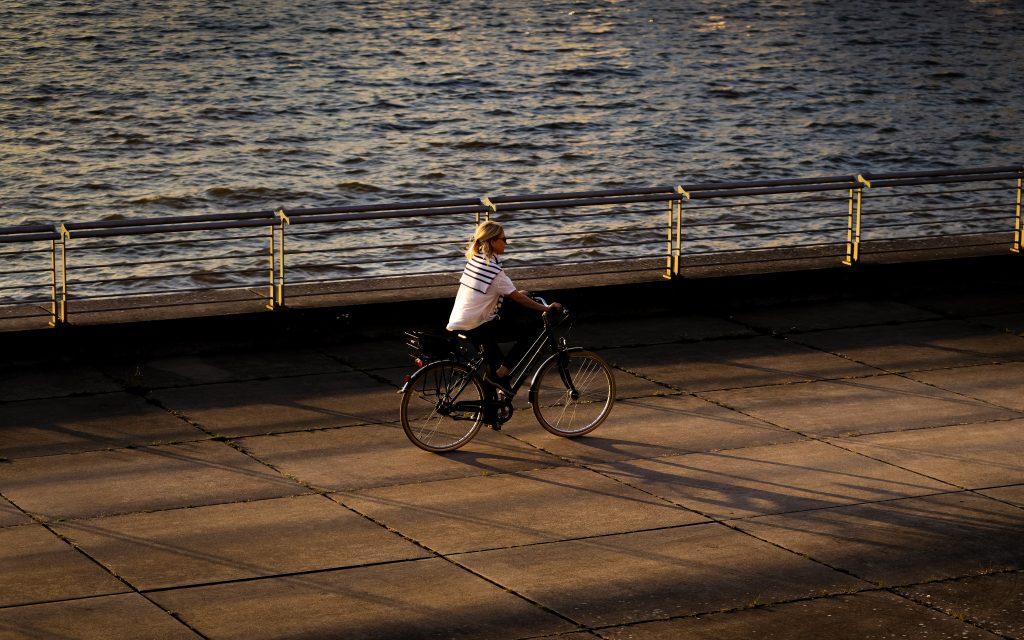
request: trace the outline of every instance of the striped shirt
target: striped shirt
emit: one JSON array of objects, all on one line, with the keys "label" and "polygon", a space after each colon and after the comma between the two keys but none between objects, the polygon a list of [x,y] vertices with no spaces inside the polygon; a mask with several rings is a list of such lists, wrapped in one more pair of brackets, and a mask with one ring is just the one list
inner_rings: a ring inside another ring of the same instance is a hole
[{"label": "striped shirt", "polygon": [[488,257],[482,254],[478,254],[466,263],[460,282],[453,309],[447,326],[448,330],[471,330],[491,320],[496,316],[503,297],[515,292],[515,286],[505,273],[497,256]]}]

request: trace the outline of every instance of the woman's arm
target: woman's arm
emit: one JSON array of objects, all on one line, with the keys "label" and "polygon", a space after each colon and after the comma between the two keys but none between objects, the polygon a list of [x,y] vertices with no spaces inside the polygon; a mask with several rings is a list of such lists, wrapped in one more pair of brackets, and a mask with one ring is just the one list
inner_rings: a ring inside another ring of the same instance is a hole
[{"label": "woman's arm", "polygon": [[556,302],[548,306],[539,303],[529,296],[527,290],[517,290],[508,296],[508,297],[526,308],[541,312],[547,311],[550,308],[561,308],[560,304]]}]

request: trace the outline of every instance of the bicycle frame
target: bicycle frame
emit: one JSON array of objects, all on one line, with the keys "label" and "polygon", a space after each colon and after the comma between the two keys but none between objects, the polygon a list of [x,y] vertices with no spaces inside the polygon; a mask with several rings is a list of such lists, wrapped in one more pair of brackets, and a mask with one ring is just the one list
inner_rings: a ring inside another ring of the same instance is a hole
[{"label": "bicycle frame", "polygon": [[[523,356],[512,368],[509,378],[513,395],[517,395],[532,371],[531,388],[536,381],[536,375],[551,357],[559,357],[559,373],[574,399],[578,398],[579,394],[570,377],[567,365],[568,352],[579,349],[566,347],[564,340],[554,336],[554,326],[545,318],[543,329],[534,340]],[[450,361],[466,365],[481,375],[485,359],[481,355],[473,358],[454,358]],[[404,392],[405,388],[418,378],[421,369],[412,375],[399,392]],[[488,385],[484,385],[489,398],[493,400],[493,389]],[[548,358],[542,358],[543,352],[551,348],[555,352]],[[456,396],[465,388],[466,380],[460,387]],[[568,319],[567,312],[563,319]]]},{"label": "bicycle frame", "polygon": [[[552,314],[544,313],[542,328],[509,372],[508,392],[504,393],[494,384],[489,384],[488,354],[480,347],[472,348],[465,335],[458,335],[463,340],[448,350],[448,357],[424,364],[417,358],[420,369],[408,377],[402,389],[401,420],[406,436],[418,447],[436,453],[457,449],[474,437],[483,423],[497,431],[515,415],[515,396],[529,380],[529,404],[536,419],[545,430],[557,436],[572,438],[588,434],[607,417],[615,398],[615,384],[611,367],[599,356],[580,347],[569,347]],[[415,340],[410,345],[418,357],[420,347]]]}]

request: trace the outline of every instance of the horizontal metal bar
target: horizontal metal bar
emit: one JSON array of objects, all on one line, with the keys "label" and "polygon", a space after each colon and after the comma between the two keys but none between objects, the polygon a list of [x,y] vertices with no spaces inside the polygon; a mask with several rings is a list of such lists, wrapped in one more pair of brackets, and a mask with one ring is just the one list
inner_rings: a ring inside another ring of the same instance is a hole
[{"label": "horizontal metal bar", "polygon": [[752,233],[747,233],[712,236],[704,236],[694,237],[683,235],[682,239],[687,242],[711,241],[718,240],[743,238],[758,237],[775,237],[791,235],[823,235],[845,233],[847,229],[846,227],[838,228],[833,229],[811,230],[802,229],[785,231],[776,231]]},{"label": "horizontal metal bar", "polygon": [[149,280],[167,280],[192,279],[206,277],[239,275],[260,273],[258,274],[266,273],[266,267],[256,268],[227,271],[220,271],[212,273],[184,273],[162,274],[132,276],[120,278],[115,278],[80,280],[75,280],[76,285],[89,285],[111,283],[139,282]]},{"label": "horizontal metal bar", "polygon": [[986,174],[996,174],[1020,172],[1024,169],[1023,165],[1002,165],[987,167],[931,170],[921,171],[877,173],[864,173],[864,178],[872,182],[878,180],[920,178],[929,178]]},{"label": "horizontal metal bar", "polygon": [[176,233],[203,231],[237,228],[266,227],[271,225],[274,221],[262,220],[240,220],[227,222],[207,222],[190,225],[163,225],[128,227],[112,229],[88,229],[74,232],[70,237],[74,238],[89,238]]},{"label": "horizontal metal bar", "polygon": [[577,207],[583,207],[621,204],[638,204],[652,202],[667,202],[679,199],[679,195],[646,195],[642,196],[620,197],[601,197],[578,199],[536,201],[502,205],[498,212],[516,211],[538,209],[555,209]]},{"label": "horizontal metal bar", "polygon": [[[740,253],[747,254],[755,254],[759,252],[800,249],[809,249],[827,247],[838,247],[843,244],[839,242],[831,242],[827,243],[814,243],[794,245],[790,245],[783,247],[763,247],[755,249],[744,248],[702,251],[689,251],[682,257],[691,256],[716,255],[738,254]],[[830,254],[818,254],[811,256],[787,256],[783,258],[777,258],[777,260],[818,259],[825,257],[840,257],[845,256],[845,253],[838,253],[834,255]],[[757,263],[763,262],[760,260],[750,260],[748,261],[739,261],[717,264],[734,264]],[[690,266],[710,266],[702,264]]]},{"label": "horizontal metal bar", "polygon": [[[495,205],[519,204],[566,200],[579,200],[600,199],[612,197],[620,197],[645,196],[655,194],[675,194],[675,186],[667,187],[626,188],[618,189],[582,191],[578,192],[569,192],[511,196],[492,196],[488,199]],[[499,209],[512,210],[512,207],[499,207]],[[677,194],[668,199],[679,198]]]},{"label": "horizontal metal bar", "polygon": [[[871,248],[869,243],[867,250],[862,242],[860,251],[862,255],[870,255],[892,253],[908,253],[925,251],[932,252],[946,250],[951,251],[970,248],[1005,246],[1007,242],[994,240],[989,242],[966,244],[959,244],[947,246],[897,247],[886,249],[879,249]],[[869,241],[874,242],[883,241],[887,243],[891,241],[920,240],[936,240],[942,236],[926,236],[909,236]],[[965,237],[971,235],[984,236],[991,235],[991,232],[978,232],[974,234],[964,234]]]},{"label": "horizontal metal bar", "polygon": [[[825,203],[847,202],[850,198],[845,194],[840,196],[811,198],[788,200],[770,200],[736,203],[708,204],[701,202],[692,202],[685,206],[685,211],[689,213],[712,210],[733,209],[740,208],[744,209],[762,207],[777,207],[789,205],[811,205]],[[847,215],[834,213],[830,215]]]},{"label": "horizontal metal bar", "polygon": [[429,208],[400,211],[375,212],[367,213],[344,213],[340,214],[312,215],[304,217],[289,218],[291,225],[301,224],[326,223],[401,218],[467,214],[474,213],[481,213],[487,210],[479,207],[472,207],[468,206],[448,209],[433,209]]},{"label": "horizontal metal bar", "polygon": [[[263,289],[267,287],[266,283],[255,283],[251,284],[238,284],[215,286],[204,286],[201,291],[250,291],[254,289]],[[132,298],[189,293],[194,294],[200,292],[193,288],[174,289],[131,292]],[[124,298],[126,294],[122,293],[91,295],[76,295],[73,299],[77,301],[105,300],[117,298]],[[197,301],[195,302],[178,303],[163,305],[153,305],[160,308],[167,307],[217,303],[206,301]],[[137,307],[120,307],[116,310],[132,309]]]},{"label": "horizontal metal bar", "polygon": [[15,274],[20,275],[36,273],[46,273],[48,274],[52,272],[52,269],[48,268],[36,268],[34,269],[26,269],[4,270],[2,275],[10,275]]},{"label": "horizontal metal bar", "polygon": [[36,284],[15,285],[5,286],[3,291],[24,290],[29,290],[41,288],[45,287],[49,287],[52,285],[49,283],[34,283]]},{"label": "horizontal metal bar", "polygon": [[378,212],[396,212],[408,210],[437,209],[463,209],[467,207],[473,208],[471,212],[486,212],[486,208],[477,197],[448,200],[424,201],[401,203],[393,203],[358,205],[349,205],[291,209],[282,209],[287,218],[297,217],[329,215],[330,214],[340,214]]},{"label": "horizontal metal bar", "polygon": [[[971,203],[955,206],[945,207],[937,206],[924,209],[889,209],[882,211],[869,210],[865,209],[862,213],[866,216],[873,216],[908,215],[927,213],[951,211],[969,211],[987,209],[992,208],[997,210],[991,212],[996,216],[1002,215],[1012,218],[1014,214],[1012,210],[1014,203],[1008,202],[1006,203]],[[1009,211],[998,211],[999,207],[1009,209]]]},{"label": "horizontal metal bar", "polygon": [[556,246],[517,251],[517,255],[546,254],[554,252],[571,251],[592,251],[607,248],[650,245],[664,247],[665,241],[665,237],[654,237],[645,240],[612,242],[594,246]]},{"label": "horizontal metal bar", "polygon": [[[128,248],[135,250],[144,250],[154,247],[178,247],[184,245],[196,245],[206,243],[224,243],[225,241],[248,240],[258,241],[263,246],[267,241],[266,231],[258,235],[229,236],[219,235],[212,237],[200,237],[180,238],[168,240],[160,240],[151,242],[143,241],[131,241],[123,243],[107,243],[99,242],[100,238],[75,238],[79,243],[72,245],[77,253],[83,251],[96,252],[122,250]],[[175,236],[174,232],[167,235]]]},{"label": "horizontal metal bar", "polygon": [[758,226],[766,224],[797,222],[812,220],[815,221],[828,221],[833,218],[837,220],[841,218],[845,220],[847,214],[835,214],[831,215],[820,215],[785,218],[778,218],[747,220],[731,220],[708,222],[692,222],[685,225],[688,229],[720,226],[739,225],[743,225]]},{"label": "horizontal metal bar", "polygon": [[[23,319],[47,317],[51,316],[52,312],[45,310],[38,310],[33,313],[5,315],[2,319]],[[27,306],[32,306],[44,303],[49,303],[49,301],[15,301],[10,303],[4,302],[0,302],[0,307]]]},{"label": "horizontal metal bar", "polygon": [[[917,227],[941,225],[949,225],[952,221],[944,220],[938,221],[924,221],[904,222],[878,223],[872,225],[864,229],[865,235],[870,234],[872,229],[887,229],[905,227]],[[998,232],[1006,229],[994,225],[990,225],[990,232]],[[974,232],[966,231],[955,233],[956,236],[967,235]]]},{"label": "horizontal metal bar", "polygon": [[1021,175],[1017,173],[992,173],[994,174],[955,176],[936,178],[915,178],[893,179],[878,179],[871,181],[871,189],[878,189],[902,186],[911,186],[981,182],[1000,180],[1017,180]]},{"label": "horizontal metal bar", "polygon": [[103,220],[88,222],[65,222],[64,227],[70,231],[81,231],[93,229],[130,228],[144,226],[158,226],[181,225],[190,226],[216,222],[231,221],[262,220],[264,224],[272,224],[276,219],[274,211],[257,211],[255,212],[240,212],[213,214],[202,214],[182,216],[172,216],[156,218],[148,218]]},{"label": "horizontal metal bar", "polygon": [[690,193],[704,191],[727,190],[769,187],[804,186],[809,185],[827,185],[835,183],[849,184],[858,182],[856,175],[827,176],[811,178],[791,179],[773,179],[752,181],[703,183],[693,184],[683,183],[683,188]]},{"label": "horizontal metal bar", "polygon": [[164,260],[151,260],[131,262],[92,264],[83,264],[76,262],[68,267],[69,270],[78,270],[102,268],[139,267],[146,266],[187,263],[188,264],[215,261],[237,261],[244,259],[266,260],[266,256],[263,252],[259,254],[255,254],[231,256],[220,256],[169,258]]},{"label": "horizontal metal bar", "polygon": [[57,235],[55,229],[54,225],[40,224],[25,224],[21,225],[15,225],[4,227],[0,227],[0,235],[17,234],[21,234],[26,233],[30,234],[37,233],[44,233],[48,232]]},{"label": "horizontal metal bar", "polygon": [[59,239],[60,235],[52,230],[48,232],[34,233],[26,233],[22,235],[0,235],[0,243],[6,244],[28,242],[51,241]]},{"label": "horizontal metal bar", "polygon": [[745,197],[761,195],[831,191],[856,189],[863,186],[855,182],[848,182],[822,185],[782,187],[738,189],[702,192],[691,192],[690,200],[700,200],[733,197]]},{"label": "horizontal metal bar", "polygon": [[0,252],[0,259],[11,257],[22,257],[34,254],[51,254],[52,250],[48,247],[47,248],[29,249],[23,249],[18,251],[8,252]]}]

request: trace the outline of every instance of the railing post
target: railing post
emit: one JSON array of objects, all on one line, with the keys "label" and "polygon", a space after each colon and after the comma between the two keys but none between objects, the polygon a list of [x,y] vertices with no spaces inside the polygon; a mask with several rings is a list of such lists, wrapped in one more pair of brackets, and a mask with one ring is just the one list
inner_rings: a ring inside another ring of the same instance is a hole
[{"label": "railing post", "polygon": [[276,308],[276,263],[277,255],[274,224],[272,224],[268,227],[269,233],[269,281],[267,310],[273,310]]},{"label": "railing post", "polygon": [[[490,220],[490,216],[497,213],[497,208],[487,196],[480,198],[480,204],[486,208],[485,216],[485,221]],[[477,211],[476,218],[476,224],[480,225],[480,213]]]},{"label": "railing post", "polygon": [[[275,256],[274,225],[270,225],[270,301],[267,309],[274,310],[284,308],[285,261],[285,225],[290,224],[290,220],[286,215],[283,208],[276,211],[278,239]],[[277,273],[275,278],[275,262],[276,260]]]},{"label": "railing post", "polygon": [[673,199],[668,202],[667,246],[666,244],[666,269],[663,275],[664,280],[673,278],[673,260],[674,252],[673,233],[674,221],[676,214],[677,199]]},{"label": "railing post", "polygon": [[[49,322],[49,326],[57,326],[59,322],[57,311],[58,307],[57,294],[57,237],[51,240],[51,318]],[[54,230],[59,234],[59,229]]]},{"label": "railing post", "polygon": [[690,194],[682,186],[676,185],[675,192],[680,197],[670,200],[668,232],[668,252],[665,278],[670,279],[680,274],[681,248],[681,233],[683,209],[683,198],[690,199]]},{"label": "railing post", "polygon": [[67,322],[67,254],[66,241],[70,234],[65,225],[61,222],[55,229],[59,236],[61,257],[60,261],[61,267],[60,292],[58,297],[57,285],[56,240],[53,241],[52,261],[53,279],[52,297],[53,301],[51,325],[55,327],[63,325]]},{"label": "railing post", "polygon": [[855,189],[850,189],[848,205],[847,250],[843,264],[851,266],[859,261],[859,247],[861,239],[861,227],[862,193],[865,186],[870,188],[870,182],[860,174],[856,178],[858,185]]},{"label": "railing post", "polygon": [[1024,233],[1024,223],[1022,223],[1022,183],[1024,183],[1024,167],[1018,173],[1016,196],[1014,241],[1010,251],[1017,253],[1021,253],[1022,236]]}]

